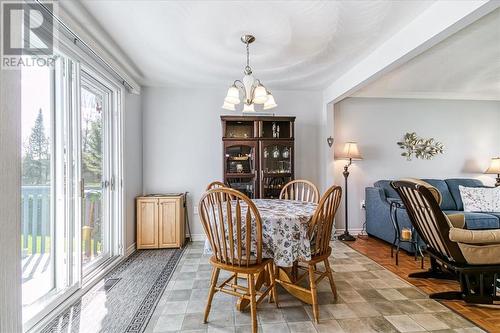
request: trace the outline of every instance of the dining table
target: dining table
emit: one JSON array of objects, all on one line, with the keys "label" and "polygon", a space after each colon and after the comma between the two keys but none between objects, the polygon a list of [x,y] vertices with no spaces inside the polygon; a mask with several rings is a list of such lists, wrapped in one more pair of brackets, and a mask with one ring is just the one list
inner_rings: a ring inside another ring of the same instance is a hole
[{"label": "dining table", "polygon": [[[297,261],[307,261],[311,259],[311,242],[309,236],[309,223],[317,208],[317,204],[315,203],[292,200],[270,199],[252,199],[260,214],[262,226],[262,258],[271,258],[279,269],[279,280],[293,283],[295,274],[293,269],[296,265]],[[281,284],[285,289],[296,297],[307,303],[310,302],[309,298],[293,289],[287,288],[286,284]],[[263,272],[256,277],[256,289],[259,290],[267,281],[268,275]],[[241,311],[245,309],[249,304],[248,300],[240,298],[237,303],[237,309]],[[211,254],[210,244],[208,240],[205,241],[205,254]]]}]

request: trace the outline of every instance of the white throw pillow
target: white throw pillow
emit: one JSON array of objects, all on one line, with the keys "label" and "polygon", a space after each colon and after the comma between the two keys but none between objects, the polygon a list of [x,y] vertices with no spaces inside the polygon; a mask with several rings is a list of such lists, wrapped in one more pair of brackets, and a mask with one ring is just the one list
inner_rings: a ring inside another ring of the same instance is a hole
[{"label": "white throw pillow", "polygon": [[472,187],[466,187],[459,185],[459,189],[465,212],[500,212],[500,187],[491,188],[481,187],[474,188]]}]

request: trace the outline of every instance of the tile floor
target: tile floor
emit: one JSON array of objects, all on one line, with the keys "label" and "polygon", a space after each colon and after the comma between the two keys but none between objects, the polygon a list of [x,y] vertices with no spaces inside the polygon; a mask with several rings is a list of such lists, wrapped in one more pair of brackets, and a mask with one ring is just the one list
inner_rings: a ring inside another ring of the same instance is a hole
[{"label": "tile floor", "polygon": [[[374,332],[480,332],[484,332],[436,301],[428,299],[426,295],[370,259],[339,242],[332,242],[333,251],[331,262],[340,298],[335,303],[326,278],[318,286],[320,306],[320,324],[315,324],[312,320],[312,310],[310,306],[299,301],[280,289],[280,308],[276,308],[274,303],[262,302],[258,308],[259,332],[279,333],[284,332],[351,332],[355,333]],[[203,314],[207,297],[211,267],[208,262],[209,256],[203,255],[203,242],[194,242],[188,246],[179,264],[146,329],[148,333],[157,333],[174,331],[187,332],[251,332],[250,312],[241,312],[235,309],[236,297],[216,292],[208,324],[203,324]],[[220,280],[228,274],[221,274]]]}]

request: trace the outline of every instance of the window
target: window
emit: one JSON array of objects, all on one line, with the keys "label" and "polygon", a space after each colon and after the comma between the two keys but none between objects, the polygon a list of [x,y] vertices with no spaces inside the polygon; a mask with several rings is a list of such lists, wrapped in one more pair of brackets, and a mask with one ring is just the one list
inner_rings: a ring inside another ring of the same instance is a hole
[{"label": "window", "polygon": [[22,292],[24,329],[29,329],[69,296],[80,289],[98,273],[106,269],[123,251],[120,245],[122,240],[121,189],[116,180],[121,178],[120,102],[121,88],[95,68],[91,62],[87,62],[73,50],[57,54],[54,68],[46,67],[28,67],[22,71],[22,199],[21,212],[23,285]]}]

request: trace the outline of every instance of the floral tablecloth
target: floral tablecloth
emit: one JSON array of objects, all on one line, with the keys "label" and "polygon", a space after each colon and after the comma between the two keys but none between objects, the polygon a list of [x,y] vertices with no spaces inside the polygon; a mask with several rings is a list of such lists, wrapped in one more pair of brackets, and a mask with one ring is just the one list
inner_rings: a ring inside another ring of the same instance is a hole
[{"label": "floral tablecloth", "polygon": [[[260,199],[254,199],[253,201],[260,213],[262,222],[263,236],[263,245],[262,254],[264,258],[272,258],[277,265],[283,267],[291,267],[296,259],[311,260],[311,254],[310,241],[307,234],[309,222],[315,211],[317,204],[290,200]],[[211,253],[210,244],[208,240],[205,241],[205,253]]]}]

